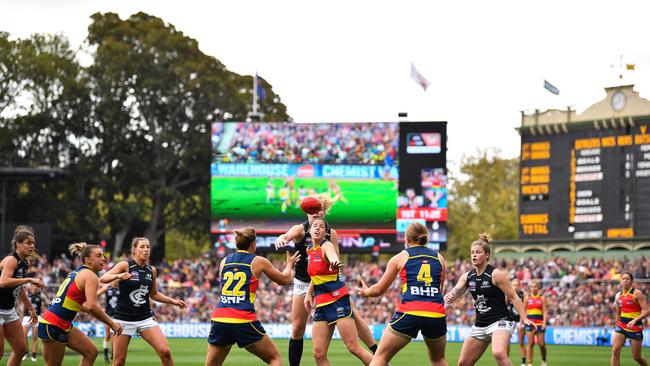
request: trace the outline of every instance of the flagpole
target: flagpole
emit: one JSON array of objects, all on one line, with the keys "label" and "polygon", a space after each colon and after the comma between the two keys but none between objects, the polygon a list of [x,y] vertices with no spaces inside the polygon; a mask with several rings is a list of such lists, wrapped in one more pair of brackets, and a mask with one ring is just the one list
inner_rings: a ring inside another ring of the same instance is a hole
[{"label": "flagpole", "polygon": [[257,106],[258,108],[257,101],[257,70],[253,79],[253,98],[252,113],[255,117],[257,114]]}]

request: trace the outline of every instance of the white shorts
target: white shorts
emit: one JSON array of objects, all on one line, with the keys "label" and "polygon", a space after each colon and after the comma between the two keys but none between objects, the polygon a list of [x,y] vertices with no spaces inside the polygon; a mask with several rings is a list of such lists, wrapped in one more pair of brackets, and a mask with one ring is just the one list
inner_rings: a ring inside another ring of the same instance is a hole
[{"label": "white shorts", "polygon": [[129,336],[139,335],[143,331],[158,326],[158,324],[154,318],[151,317],[146,319],[138,321],[126,321],[118,319],[114,319],[117,323],[121,325],[123,329],[121,334]]},{"label": "white shorts", "polygon": [[303,296],[307,293],[310,283],[308,282],[304,282],[300,280],[296,279],[294,279],[293,286],[293,296]]},{"label": "white shorts", "polygon": [[473,325],[471,329],[470,336],[482,341],[490,343],[492,339],[492,334],[497,331],[505,331],[509,333],[509,336],[513,334],[517,323],[511,321],[505,320],[499,320],[487,326],[483,327],[478,327]]},{"label": "white shorts", "polygon": [[11,309],[0,309],[0,325],[8,324],[19,319],[19,317],[15,309],[13,308]]},{"label": "white shorts", "polygon": [[[30,317],[28,316],[23,316],[22,321],[22,326],[29,326]],[[38,320],[40,323],[41,318],[42,317],[38,316]],[[37,324],[34,326],[38,326],[38,322]]]}]

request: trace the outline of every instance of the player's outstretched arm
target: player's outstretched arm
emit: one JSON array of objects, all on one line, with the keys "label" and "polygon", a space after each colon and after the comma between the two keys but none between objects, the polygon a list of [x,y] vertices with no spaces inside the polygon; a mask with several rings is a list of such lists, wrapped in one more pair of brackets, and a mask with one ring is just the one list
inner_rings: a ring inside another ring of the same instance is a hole
[{"label": "player's outstretched arm", "polygon": [[151,289],[149,296],[152,300],[163,303],[174,305],[182,309],[186,308],[186,303],[180,299],[175,299],[167,296],[157,291],[157,283],[156,279],[157,275],[157,271],[155,267],[152,267],[153,279]]},{"label": "player's outstretched arm", "polygon": [[261,266],[261,272],[265,274],[274,282],[280,285],[287,285],[291,283],[293,279],[293,274],[292,270],[296,262],[300,257],[299,253],[295,252],[291,257],[287,251],[287,263],[284,270],[281,272],[273,266],[271,262],[267,259],[263,257],[255,257],[255,266]]},{"label": "player's outstretched arm", "polygon": [[336,249],[332,243],[328,241],[321,244],[324,256],[327,260],[329,264],[330,270],[342,266]]},{"label": "player's outstretched arm", "polygon": [[532,327],[536,327],[536,324],[534,323],[526,317],[526,311],[525,307],[523,303],[514,290],[510,282],[507,278],[504,272],[498,269],[495,269],[492,274],[492,278],[493,284],[497,286],[507,297],[517,310],[520,316],[520,320],[525,324],[531,325]]},{"label": "player's outstretched arm", "polygon": [[462,295],[468,290],[467,283],[467,277],[468,273],[466,273],[461,276],[456,284],[452,290],[444,296],[445,302],[449,303],[453,303]]},{"label": "player's outstretched arm", "polygon": [[365,283],[361,278],[360,283],[361,287],[357,288],[357,293],[364,297],[376,297],[385,293],[396,278],[399,271],[404,264],[404,263],[408,258],[408,252],[403,251],[392,257],[387,264],[386,269],[379,281],[375,284],[369,287]]},{"label": "player's outstretched arm", "polygon": [[276,240],[274,244],[276,250],[280,248],[285,247],[292,241],[298,241],[298,242],[304,238],[305,234],[304,226],[301,224],[297,225],[293,225],[287,232],[279,236]]}]

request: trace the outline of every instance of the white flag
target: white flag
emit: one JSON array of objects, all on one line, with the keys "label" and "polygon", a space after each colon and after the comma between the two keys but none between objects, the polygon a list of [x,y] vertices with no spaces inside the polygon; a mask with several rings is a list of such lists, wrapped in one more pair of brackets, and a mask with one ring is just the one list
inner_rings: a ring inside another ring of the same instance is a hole
[{"label": "white flag", "polygon": [[413,64],[412,62],[411,65],[411,77],[416,83],[422,87],[424,91],[431,85],[429,81],[421,74],[419,73]]}]

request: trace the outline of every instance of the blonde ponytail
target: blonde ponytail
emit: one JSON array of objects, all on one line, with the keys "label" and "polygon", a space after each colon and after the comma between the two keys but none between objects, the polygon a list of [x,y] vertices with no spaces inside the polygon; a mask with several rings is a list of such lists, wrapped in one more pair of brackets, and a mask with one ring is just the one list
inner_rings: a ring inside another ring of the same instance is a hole
[{"label": "blonde ponytail", "polygon": [[329,193],[323,193],[315,195],[317,196],[315,197],[322,203],[323,207],[323,211],[324,215],[327,215],[332,206],[340,199],[340,194],[337,193],[333,198],[331,197]]}]

